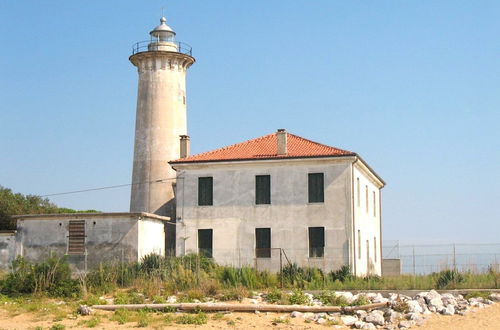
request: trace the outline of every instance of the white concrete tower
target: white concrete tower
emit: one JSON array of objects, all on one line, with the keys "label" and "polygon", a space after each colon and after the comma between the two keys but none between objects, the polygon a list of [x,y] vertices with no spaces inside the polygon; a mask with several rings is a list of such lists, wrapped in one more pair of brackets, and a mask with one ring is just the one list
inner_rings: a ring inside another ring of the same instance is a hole
[{"label": "white concrete tower", "polygon": [[129,59],[138,70],[139,75],[136,118],[134,154],[130,212],[148,212],[171,217],[175,216],[175,202],[174,198],[175,172],[169,165],[168,161],[180,158],[180,135],[187,135],[186,96],[186,70],[196,61],[192,56],[191,48],[186,44],[175,41],[175,33],[166,23],[166,19],[162,16],[160,25],[150,32],[151,37],[149,41],[141,42],[134,45],[132,55]]}]

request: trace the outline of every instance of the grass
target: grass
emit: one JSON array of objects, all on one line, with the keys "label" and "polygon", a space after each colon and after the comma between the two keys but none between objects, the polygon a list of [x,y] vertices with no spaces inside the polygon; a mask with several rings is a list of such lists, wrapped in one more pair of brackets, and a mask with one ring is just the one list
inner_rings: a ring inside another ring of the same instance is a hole
[{"label": "grass", "polygon": [[208,319],[207,315],[205,313],[199,312],[201,313],[193,314],[183,314],[177,317],[174,323],[181,324],[199,325],[206,324],[208,320]]}]

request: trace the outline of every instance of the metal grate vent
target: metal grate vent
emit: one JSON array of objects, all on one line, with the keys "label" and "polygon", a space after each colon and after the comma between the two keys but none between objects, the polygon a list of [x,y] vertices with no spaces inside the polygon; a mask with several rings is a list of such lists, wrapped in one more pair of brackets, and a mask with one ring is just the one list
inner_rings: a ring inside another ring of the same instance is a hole
[{"label": "metal grate vent", "polygon": [[68,250],[68,254],[78,255],[85,254],[85,220],[70,220],[69,223],[69,231]]}]

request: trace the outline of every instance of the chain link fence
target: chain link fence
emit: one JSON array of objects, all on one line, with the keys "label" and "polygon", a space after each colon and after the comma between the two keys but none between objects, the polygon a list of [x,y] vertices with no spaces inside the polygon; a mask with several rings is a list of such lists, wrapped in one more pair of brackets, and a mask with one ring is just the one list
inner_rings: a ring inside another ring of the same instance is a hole
[{"label": "chain link fence", "polygon": [[466,272],[482,273],[492,268],[499,271],[500,255],[500,243],[490,244],[460,244],[456,243],[446,244],[430,244],[410,245],[402,244],[398,241],[383,241],[383,259],[399,260],[400,264],[400,270],[402,274],[428,274],[451,269]]}]

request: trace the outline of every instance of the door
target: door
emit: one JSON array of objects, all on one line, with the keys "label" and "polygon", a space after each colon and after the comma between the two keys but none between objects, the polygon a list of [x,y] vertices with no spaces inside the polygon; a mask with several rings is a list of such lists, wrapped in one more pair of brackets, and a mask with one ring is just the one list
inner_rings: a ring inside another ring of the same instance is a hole
[{"label": "door", "polygon": [[200,255],[205,257],[212,258],[213,256],[213,230],[211,229],[199,229],[198,232],[198,245],[199,253]]}]

